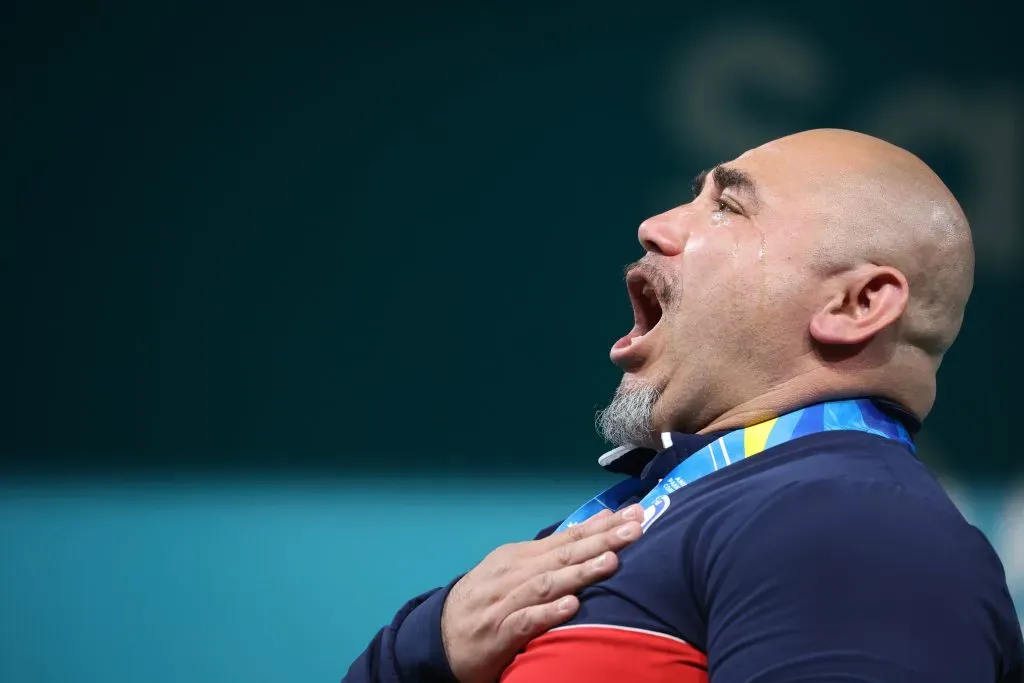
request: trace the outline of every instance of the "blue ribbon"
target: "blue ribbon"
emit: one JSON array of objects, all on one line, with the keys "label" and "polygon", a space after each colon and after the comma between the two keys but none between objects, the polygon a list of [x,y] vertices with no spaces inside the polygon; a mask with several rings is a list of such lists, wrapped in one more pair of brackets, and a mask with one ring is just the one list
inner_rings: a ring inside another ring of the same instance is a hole
[{"label": "blue ribbon", "polygon": [[729,432],[683,460],[651,489],[636,476],[617,483],[588,501],[564,520],[557,531],[582,523],[604,509],[617,510],[628,500],[643,494],[641,502],[644,508],[644,530],[667,509],[670,503],[670,494],[716,471],[768,449],[808,435],[831,431],[858,431],[873,434],[902,443],[914,452],[912,437],[900,421],[884,413],[871,399],[852,399],[815,404],[761,423]]}]

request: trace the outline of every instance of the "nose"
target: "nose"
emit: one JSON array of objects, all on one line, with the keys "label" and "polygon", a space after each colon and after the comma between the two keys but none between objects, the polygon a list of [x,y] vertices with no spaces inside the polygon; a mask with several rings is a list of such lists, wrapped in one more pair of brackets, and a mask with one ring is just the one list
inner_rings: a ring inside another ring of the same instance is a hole
[{"label": "nose", "polygon": [[682,253],[685,237],[678,216],[671,212],[667,212],[647,219],[641,224],[638,231],[638,238],[644,249],[648,252],[671,257]]}]

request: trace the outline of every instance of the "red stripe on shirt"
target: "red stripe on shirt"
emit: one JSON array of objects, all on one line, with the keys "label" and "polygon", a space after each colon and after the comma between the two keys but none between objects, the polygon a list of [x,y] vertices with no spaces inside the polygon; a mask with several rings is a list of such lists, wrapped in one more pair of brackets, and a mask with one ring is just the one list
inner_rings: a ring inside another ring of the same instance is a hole
[{"label": "red stripe on shirt", "polygon": [[506,669],[501,678],[501,683],[621,683],[625,680],[634,683],[708,683],[706,655],[680,639],[652,632],[613,626],[579,625],[552,630],[531,641]]}]

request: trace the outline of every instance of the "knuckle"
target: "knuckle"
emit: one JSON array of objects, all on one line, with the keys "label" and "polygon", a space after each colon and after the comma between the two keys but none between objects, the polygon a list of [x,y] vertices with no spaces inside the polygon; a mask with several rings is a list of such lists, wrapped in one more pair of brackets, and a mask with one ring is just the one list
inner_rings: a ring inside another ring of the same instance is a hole
[{"label": "knuckle", "polygon": [[568,566],[572,564],[573,554],[571,546],[564,545],[557,548],[555,555],[555,558],[559,565],[564,566]]},{"label": "knuckle", "polygon": [[520,554],[522,550],[528,546],[528,543],[524,542],[516,542],[512,543],[509,543],[502,546],[506,553],[513,556]]},{"label": "knuckle", "polygon": [[582,525],[578,525],[570,527],[565,531],[573,542],[577,542],[581,540],[585,537],[586,533]]},{"label": "knuckle", "polygon": [[615,547],[620,547],[626,545],[629,540],[619,535],[619,528],[609,530],[603,535],[604,545],[610,548]]},{"label": "knuckle", "polygon": [[516,549],[518,544],[505,544],[497,548],[488,554],[485,560],[482,564],[508,565],[514,560],[517,555]]},{"label": "knuckle", "polygon": [[486,560],[489,561],[501,561],[508,555],[512,554],[511,544],[506,544],[496,548],[488,554]]},{"label": "knuckle", "polygon": [[523,610],[518,614],[516,616],[513,628],[516,633],[523,636],[530,634],[533,628],[534,622],[530,610]]},{"label": "knuckle", "polygon": [[555,583],[554,576],[549,571],[536,578],[536,585],[535,589],[536,595],[541,601],[547,600],[553,593],[555,589]]}]

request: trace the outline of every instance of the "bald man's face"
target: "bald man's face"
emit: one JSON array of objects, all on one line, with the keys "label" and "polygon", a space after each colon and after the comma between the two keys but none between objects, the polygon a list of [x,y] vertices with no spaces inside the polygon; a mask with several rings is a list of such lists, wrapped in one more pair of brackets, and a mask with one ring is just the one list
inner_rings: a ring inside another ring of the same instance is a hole
[{"label": "bald man's face", "polygon": [[651,439],[659,431],[696,429],[697,415],[727,409],[742,399],[746,387],[783,381],[809,350],[806,327],[821,299],[817,285],[822,279],[809,262],[820,239],[824,222],[813,148],[801,154],[771,142],[696,178],[693,201],[643,221],[638,236],[647,253],[627,272],[627,284],[635,315],[635,328],[613,346],[610,356],[626,372],[619,395],[642,388],[659,391],[651,416]]},{"label": "bald man's face", "polygon": [[901,402],[923,418],[935,397],[935,369],[958,332],[972,284],[973,253],[968,222],[948,188],[919,158],[889,143],[853,131],[819,130],[803,132],[765,144],[698,177],[692,202],[645,220],[638,233],[647,254],[628,271],[627,281],[636,319],[634,329],[612,347],[611,357],[626,373],[611,406],[601,415],[600,426],[610,440],[658,446],[657,431],[692,431],[741,424],[809,400],[837,394],[882,395]]}]

